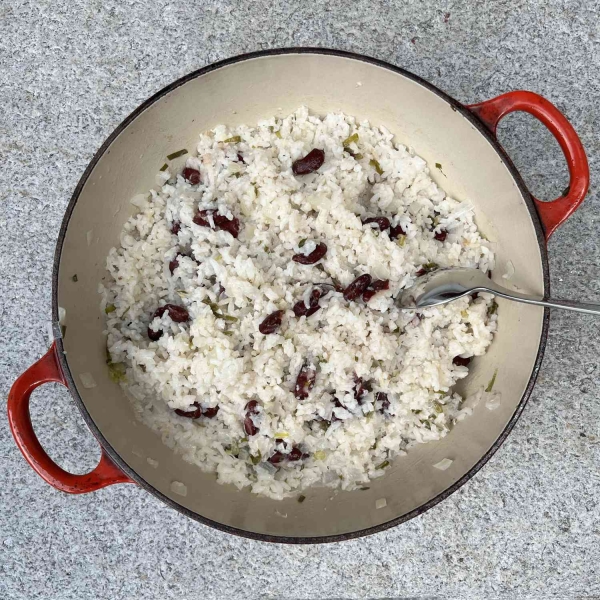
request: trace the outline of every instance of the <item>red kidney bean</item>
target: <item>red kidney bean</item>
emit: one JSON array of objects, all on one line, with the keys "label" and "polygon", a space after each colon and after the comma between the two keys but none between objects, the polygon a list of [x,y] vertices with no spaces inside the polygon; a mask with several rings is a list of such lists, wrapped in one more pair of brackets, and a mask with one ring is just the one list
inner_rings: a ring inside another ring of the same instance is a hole
[{"label": "red kidney bean", "polygon": [[306,399],[309,395],[314,386],[316,379],[316,369],[312,366],[305,363],[301,368],[297,377],[294,389],[294,394],[297,399]]},{"label": "red kidney bean", "polygon": [[210,209],[204,210],[198,211],[193,219],[194,223],[200,226],[211,227],[210,222],[208,219],[209,215],[213,217],[214,229],[228,231],[234,238],[238,237],[240,229],[240,221],[235,217],[229,220],[226,216],[218,214],[216,210]]},{"label": "red kidney bean", "polygon": [[197,419],[201,416],[203,411],[199,403],[195,402],[191,405],[195,407],[195,409],[188,411],[183,410],[179,409],[175,409],[175,413],[180,416],[192,419]]},{"label": "red kidney bean", "polygon": [[363,293],[362,297],[365,302],[368,302],[377,292],[389,289],[389,280],[374,280],[369,286]]},{"label": "red kidney bean", "polygon": [[317,149],[315,148],[304,157],[295,161],[292,165],[292,170],[295,175],[303,175],[312,173],[319,169],[323,165],[325,158],[325,154],[323,150]]},{"label": "red kidney bean", "polygon": [[387,393],[381,392],[377,392],[375,398],[376,402],[379,401],[381,402],[381,407],[379,408],[379,412],[382,413],[386,412],[389,410],[390,404]]},{"label": "red kidney bean", "polygon": [[[183,307],[177,305],[171,304],[165,304],[162,308],[167,311],[170,317],[173,321],[177,323],[181,323],[189,321],[189,312]],[[161,317],[164,312],[164,310],[161,314]]]},{"label": "red kidney bean", "polygon": [[371,217],[362,221],[363,225],[367,225],[371,223],[377,223],[380,231],[383,231],[390,228],[390,220],[386,217]]},{"label": "red kidney bean", "polygon": [[264,335],[272,334],[281,326],[283,317],[285,310],[278,310],[266,317],[259,326],[259,331]]},{"label": "red kidney bean", "polygon": [[177,234],[178,234],[181,228],[181,223],[178,221],[174,221],[172,224],[171,229],[171,233],[176,235]]},{"label": "red kidney bean", "polygon": [[295,461],[300,460],[304,456],[302,451],[296,446],[295,445],[287,456],[287,460],[290,461]]},{"label": "red kidney bean", "polygon": [[246,412],[244,422],[244,427],[245,433],[249,436],[253,436],[258,433],[259,429],[254,423],[251,418],[251,415],[258,414],[258,402],[255,400],[251,400],[246,404],[245,409]]},{"label": "red kidney bean", "polygon": [[327,246],[324,242],[319,242],[314,250],[310,254],[306,255],[298,253],[293,256],[292,259],[295,262],[305,265],[310,265],[314,264],[320,260],[324,257],[327,251]]},{"label": "red kidney bean", "polygon": [[178,268],[179,264],[178,257],[177,255],[174,259],[169,262],[169,269],[171,274],[173,274],[176,268]]},{"label": "red kidney bean", "polygon": [[476,300],[479,296],[479,294],[480,293],[476,292],[472,294],[471,295],[472,300]]},{"label": "red kidney bean", "polygon": [[272,464],[278,464],[284,461],[286,457],[286,455],[278,451],[276,451],[266,460]]},{"label": "red kidney bean", "polygon": [[239,220],[235,217],[229,219],[225,216],[217,214],[213,216],[213,218],[215,224],[215,228],[229,232],[234,238],[238,237],[240,229],[240,224]]},{"label": "red kidney bean", "polygon": [[193,218],[193,222],[199,226],[210,227],[210,223],[208,220],[208,215],[214,215],[215,211],[213,210],[200,210]]},{"label": "red kidney bean", "polygon": [[[189,321],[189,312],[183,307],[172,304],[167,304],[158,308],[153,315],[151,320],[153,320],[157,317],[162,317],[164,313],[168,311],[169,316],[174,322],[181,323]],[[150,340],[157,341],[163,334],[162,329],[155,331],[148,327],[147,333]]]},{"label": "red kidney bean", "polygon": [[371,383],[363,380],[363,378],[355,376],[354,381],[355,381],[354,390],[354,396],[360,406],[367,393],[371,391]]},{"label": "red kidney bean", "polygon": [[442,242],[446,240],[448,233],[446,230],[443,229],[438,232],[435,232],[434,235],[435,240]]},{"label": "red kidney bean", "polygon": [[353,301],[357,299],[367,288],[371,284],[372,278],[369,274],[363,274],[355,279],[355,280],[348,285],[344,291],[344,296],[345,300],[349,301]]},{"label": "red kidney bean", "polygon": [[406,235],[405,231],[403,229],[400,225],[395,225],[397,226],[391,226],[390,229],[389,234],[390,240],[394,240],[398,238],[401,235]]},{"label": "red kidney bean", "polygon": [[219,411],[219,407],[217,404],[215,407],[211,407],[203,409],[202,414],[207,418],[211,419],[215,417]]},{"label": "red kidney bean", "polygon": [[457,356],[453,358],[453,364],[457,366],[462,366],[466,367],[470,364],[471,360],[471,357],[464,358],[460,356]]},{"label": "red kidney bean", "polygon": [[416,276],[419,277],[423,276],[424,275],[428,272],[425,268],[421,268],[416,272]]},{"label": "red kidney bean", "polygon": [[319,288],[313,288],[309,297],[309,308],[306,307],[304,300],[301,300],[295,304],[294,303],[293,309],[295,316],[299,318],[302,316],[306,316],[307,318],[316,312],[320,309],[319,300],[323,294]]},{"label": "red kidney bean", "polygon": [[245,433],[249,436],[254,436],[260,430],[256,426],[252,420],[250,416],[246,416],[244,420],[244,427]]},{"label": "red kidney bean", "polygon": [[257,414],[259,413],[258,406],[258,401],[254,400],[251,400],[246,404],[245,409],[248,414]]},{"label": "red kidney bean", "polygon": [[201,176],[198,170],[191,168],[187,167],[183,169],[182,175],[184,179],[193,185],[198,185],[201,181]]}]

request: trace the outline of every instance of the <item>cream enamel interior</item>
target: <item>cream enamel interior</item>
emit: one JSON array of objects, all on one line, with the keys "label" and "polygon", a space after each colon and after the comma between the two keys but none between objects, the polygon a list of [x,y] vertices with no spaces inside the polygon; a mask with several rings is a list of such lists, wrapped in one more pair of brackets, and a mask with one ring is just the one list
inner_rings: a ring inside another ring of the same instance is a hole
[{"label": "cream enamel interior", "polygon": [[[367,62],[341,56],[314,54],[284,54],[258,57],[227,65],[191,80],[169,92],[136,117],[113,142],[92,171],[73,210],[64,241],[58,272],[58,304],[66,309],[67,332],[64,343],[68,365],[86,409],[111,446],[133,470],[164,495],[201,516],[251,533],[293,537],[342,535],[379,525],[417,509],[444,491],[471,470],[499,437],[523,396],[534,368],[543,326],[543,309],[499,301],[499,331],[489,353],[473,362],[472,373],[464,386],[468,392],[486,384],[498,368],[495,390],[501,393],[501,407],[492,412],[480,404],[472,417],[458,424],[444,440],[413,449],[407,456],[396,459],[385,477],[371,483],[369,491],[337,492],[327,489],[311,489],[302,505],[294,498],[279,503],[215,483],[214,475],[205,474],[170,451],[152,431],[136,421],[129,403],[118,386],[109,380],[105,362],[104,320],[99,307],[98,283],[105,277],[105,258],[109,249],[118,244],[121,227],[133,211],[129,198],[154,186],[155,176],[166,155],[182,148],[194,149],[198,133],[219,123],[250,124],[270,115],[285,115],[304,103],[314,112],[343,111],[387,128],[429,162],[434,178],[450,195],[473,202],[481,231],[496,244],[498,264],[494,276],[500,278],[510,260],[516,272],[511,281],[502,283],[533,293],[544,293],[542,256],[532,218],[512,175],[492,145],[469,120],[438,95],[406,76]],[[91,372],[98,387],[84,390],[78,374]],[[186,497],[175,495],[169,487],[174,480],[187,485]],[[455,461],[446,472],[432,467],[444,457]],[[385,497],[387,507],[376,510],[375,502]],[[159,463],[155,468],[147,462],[148,457]]]}]

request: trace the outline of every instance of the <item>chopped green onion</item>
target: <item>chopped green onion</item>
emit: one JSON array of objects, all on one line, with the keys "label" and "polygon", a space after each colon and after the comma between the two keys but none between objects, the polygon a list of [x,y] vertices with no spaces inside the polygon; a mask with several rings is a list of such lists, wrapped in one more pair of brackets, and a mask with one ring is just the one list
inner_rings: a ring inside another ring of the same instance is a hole
[{"label": "chopped green onion", "polygon": [[304,246],[307,241],[307,239],[305,238],[299,241],[301,242],[298,243],[298,247],[301,248]]},{"label": "chopped green onion", "polygon": [[421,414],[421,412],[423,411],[414,409],[410,411],[412,412],[412,413],[416,415]]},{"label": "chopped green onion", "polygon": [[352,143],[358,143],[359,139],[359,135],[355,131],[355,133],[351,135],[342,142],[342,144],[344,147],[348,146]]},{"label": "chopped green onion", "polygon": [[115,305],[114,304],[110,304],[105,307],[105,314],[109,314],[115,311],[116,309]]},{"label": "chopped green onion", "polygon": [[240,143],[242,140],[241,136],[237,135],[235,136],[233,136],[224,140],[224,143]]},{"label": "chopped green onion", "polygon": [[319,427],[320,427],[322,431],[327,431],[329,427],[329,422],[324,420],[323,421],[319,421]]},{"label": "chopped green onion", "polygon": [[166,156],[168,160],[172,160],[188,153],[187,149],[182,149],[180,150],[175,152]]},{"label": "chopped green onion", "polygon": [[223,334],[227,336],[232,336],[233,334],[233,332],[231,331],[223,331]]},{"label": "chopped green onion", "polygon": [[279,438],[282,439],[287,438],[289,437],[289,433],[285,431],[281,431],[283,432],[276,432],[274,435],[275,438]]},{"label": "chopped green onion", "polygon": [[402,234],[399,234],[397,238],[397,244],[401,247],[403,247],[405,245],[406,241],[406,235]]},{"label": "chopped green onion", "polygon": [[496,369],[494,373],[485,390],[487,392],[491,392],[493,389],[496,379],[498,371],[498,369]]},{"label": "chopped green onion", "polygon": [[250,459],[253,465],[257,465],[261,462],[262,456],[259,450],[258,453],[255,455],[250,455]]},{"label": "chopped green onion", "polygon": [[434,262],[431,262],[424,264],[422,268],[423,268],[427,274],[428,273],[432,271],[435,270],[440,266],[436,263]]},{"label": "chopped green onion", "polygon": [[113,363],[111,362],[108,364],[109,374],[110,377],[113,382],[118,383],[126,380],[126,367],[124,363]]},{"label": "chopped green onion", "polygon": [[492,301],[492,302],[487,311],[488,317],[497,313],[498,305],[496,301]]},{"label": "chopped green onion", "polygon": [[325,460],[327,455],[325,451],[321,450],[318,450],[314,452],[314,458],[317,460]]},{"label": "chopped green onion", "polygon": [[427,429],[431,429],[431,424],[429,420],[425,419],[420,421]]},{"label": "chopped green onion", "polygon": [[467,319],[469,316],[469,315],[467,310],[463,310],[462,312],[461,310],[461,316],[463,319]]},{"label": "chopped green onion", "polygon": [[383,171],[379,163],[376,159],[371,159],[369,162],[370,165],[373,166],[378,174],[381,175],[383,174]]},{"label": "chopped green onion", "polygon": [[168,168],[168,164],[166,163],[160,168],[160,172],[163,172],[167,170]]},{"label": "chopped green onion", "polygon": [[361,492],[362,491],[366,491],[370,489],[370,487],[365,487],[367,486],[359,488]]},{"label": "chopped green onion", "polygon": [[280,140],[282,137],[280,130],[276,130],[278,131],[275,131],[275,136],[279,138]]},{"label": "chopped green onion", "polygon": [[443,413],[443,409],[442,405],[437,402],[434,402],[433,404],[434,410],[437,414],[441,414]]},{"label": "chopped green onion", "polygon": [[71,279],[72,279],[73,282],[77,282],[78,281],[78,277],[77,274],[74,274]]},{"label": "chopped green onion", "polygon": [[297,499],[298,503],[302,503],[306,500],[306,496],[302,495],[300,495]]},{"label": "chopped green onion", "polygon": [[385,468],[389,466],[389,464],[390,464],[388,460],[386,460],[377,466],[376,467],[377,470],[380,470]]},{"label": "chopped green onion", "polygon": [[442,164],[440,163],[435,163],[435,167],[439,170],[442,171]]},{"label": "chopped green onion", "polygon": [[239,319],[236,317],[226,314],[222,313],[224,314],[219,315],[218,319],[219,318],[221,318],[229,322],[237,322]]}]

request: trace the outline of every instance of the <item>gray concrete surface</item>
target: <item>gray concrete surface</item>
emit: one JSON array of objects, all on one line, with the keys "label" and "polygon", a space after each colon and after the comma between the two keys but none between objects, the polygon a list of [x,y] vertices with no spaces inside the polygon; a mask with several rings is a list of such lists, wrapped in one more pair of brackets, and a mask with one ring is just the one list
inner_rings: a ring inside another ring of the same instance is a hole
[{"label": "gray concrete surface", "polygon": [[[525,88],[544,94],[564,111],[580,133],[590,159],[593,186],[584,207],[553,237],[549,248],[553,287],[557,295],[600,298],[600,201],[595,183],[599,177],[600,63],[598,1],[563,0],[442,2],[341,0],[231,2],[199,0],[195,2],[120,0],[6,0],[0,4],[0,269],[2,335],[0,391],[5,398],[12,380],[45,351],[50,305],[50,275],[55,240],[66,203],[87,162],[111,130],[142,101],[175,78],[216,60],[256,49],[298,45],[330,46],[380,57],[415,72],[465,102],[481,100],[512,89]],[[26,465],[10,437],[4,413],[0,414],[0,599],[45,599],[382,598],[600,598],[600,404],[599,381],[600,319],[555,312],[540,380],[519,424],[501,450],[473,480],[441,505],[403,526],[369,538],[329,546],[287,547],[237,539],[192,522],[133,486],[117,486],[81,497],[62,495],[43,483]],[[94,465],[99,453],[66,391],[48,385],[35,393],[32,408],[36,430],[52,456],[66,468],[82,471]],[[530,117],[507,117],[499,135],[536,195],[549,199],[565,188],[567,176],[563,158],[551,136]]]}]

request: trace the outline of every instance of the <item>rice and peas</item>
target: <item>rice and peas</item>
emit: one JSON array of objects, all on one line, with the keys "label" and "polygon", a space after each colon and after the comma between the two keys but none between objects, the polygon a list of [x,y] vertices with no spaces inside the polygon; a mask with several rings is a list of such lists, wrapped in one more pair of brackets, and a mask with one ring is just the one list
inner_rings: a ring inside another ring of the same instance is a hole
[{"label": "rice and peas", "polygon": [[183,172],[162,168],[157,189],[132,199],[138,211],[123,227],[120,247],[111,249],[106,263],[112,282],[101,289],[107,320],[109,368],[131,398],[138,418],[161,435],[163,442],[204,471],[215,472],[219,480],[278,500],[317,484],[353,490],[384,474],[393,460],[415,444],[441,439],[461,415],[462,399],[451,387],[467,374],[470,357],[484,354],[493,337],[497,319],[493,298],[485,294],[418,312],[398,310],[393,298],[427,272],[439,267],[460,266],[492,270],[494,258],[488,242],[478,233],[470,204],[449,198],[432,180],[425,161],[394,141],[389,132],[339,113],[317,118],[302,107],[286,119],[273,118],[231,130],[222,125],[200,136],[195,157],[189,154]]}]

